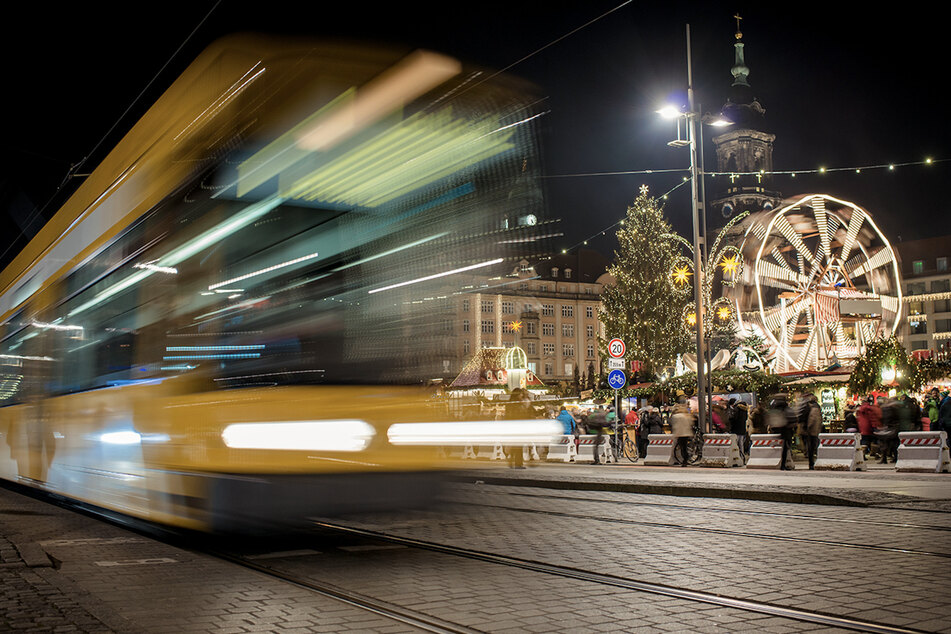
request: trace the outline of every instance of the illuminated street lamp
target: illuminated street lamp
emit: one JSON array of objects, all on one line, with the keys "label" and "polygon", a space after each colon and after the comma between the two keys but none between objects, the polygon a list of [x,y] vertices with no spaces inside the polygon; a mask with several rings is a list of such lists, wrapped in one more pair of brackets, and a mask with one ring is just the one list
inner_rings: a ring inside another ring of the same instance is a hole
[{"label": "illuminated street lamp", "polygon": [[[705,397],[707,392],[704,345],[704,291],[705,269],[701,247],[701,222],[703,222],[705,235],[705,218],[701,216],[704,205],[702,201],[701,182],[703,173],[698,122],[718,127],[729,126],[732,122],[721,116],[701,115],[695,102],[693,90],[690,27],[686,25],[688,96],[687,111],[670,104],[657,111],[662,117],[677,120],[677,138],[667,144],[673,147],[689,147],[693,235],[694,305],[694,310],[687,318],[691,326],[696,325],[697,386],[698,406],[698,422],[702,430],[708,430]],[[688,272],[682,268],[674,272],[675,279],[681,283],[686,283],[689,276]],[[680,119],[685,122],[685,138],[681,138]]]}]

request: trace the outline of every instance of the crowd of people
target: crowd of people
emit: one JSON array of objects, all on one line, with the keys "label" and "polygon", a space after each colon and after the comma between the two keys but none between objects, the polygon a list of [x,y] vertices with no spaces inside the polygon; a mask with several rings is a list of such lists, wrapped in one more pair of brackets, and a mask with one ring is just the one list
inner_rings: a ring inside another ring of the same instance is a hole
[{"label": "crowd of people", "polygon": [[[711,428],[715,433],[735,433],[744,462],[749,456],[752,434],[779,433],[784,441],[781,468],[792,469],[789,453],[798,440],[810,468],[814,468],[818,452],[819,436],[824,430],[821,408],[815,395],[807,393],[778,393],[754,406],[736,399],[715,399],[710,414]],[[844,408],[844,431],[860,433],[866,459],[879,458],[882,463],[897,462],[898,434],[905,431],[951,431],[951,395],[934,388],[919,400],[905,393],[895,398],[870,396],[860,403],[849,401]],[[547,411],[547,416],[562,423],[564,434],[579,437],[586,434],[596,434],[595,446],[608,441],[616,453],[619,446],[607,438],[627,428],[635,437],[639,456],[646,456],[650,435],[666,433],[667,428],[676,440],[674,455],[676,463],[684,466],[688,464],[687,447],[690,438],[696,435],[696,418],[682,396],[676,405],[659,407],[651,405],[618,413],[612,405],[597,405],[589,408],[573,407]],[[518,418],[535,416],[528,391],[521,390],[514,400],[519,405],[508,414]],[[521,452],[513,451],[510,465],[522,468]],[[601,464],[596,449],[595,464]]]}]

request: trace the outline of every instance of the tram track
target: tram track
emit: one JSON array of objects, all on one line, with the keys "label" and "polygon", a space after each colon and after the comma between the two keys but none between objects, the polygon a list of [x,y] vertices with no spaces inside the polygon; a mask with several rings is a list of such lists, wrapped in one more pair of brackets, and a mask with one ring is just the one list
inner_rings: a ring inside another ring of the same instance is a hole
[{"label": "tram track", "polygon": [[951,553],[943,553],[885,546],[880,546],[811,538],[764,534],[686,525],[621,518],[602,517],[547,510],[472,502],[456,502],[457,504],[544,515],[574,519],[599,521],[619,524],[671,529],[734,537],[740,537],[798,543],[884,552],[945,558],[951,558]]},{"label": "tram track", "polygon": [[493,490],[492,494],[499,494],[516,497],[524,497],[531,498],[612,504],[628,506],[642,506],[702,512],[726,513],[775,518],[877,526],[891,528],[903,528],[921,530],[929,530],[951,532],[951,526],[944,526],[903,522],[894,522],[808,515],[804,514],[786,513],[767,511],[756,511],[705,506],[694,506],[681,504],[607,499],[517,492]]},{"label": "tram track", "polygon": [[354,536],[515,568],[614,587],[730,608],[798,621],[855,631],[886,634],[908,634],[925,632],[917,629],[837,615],[800,609],[769,603],[738,598],[673,586],[515,557],[411,538],[349,525],[315,520],[314,525],[323,529]]}]

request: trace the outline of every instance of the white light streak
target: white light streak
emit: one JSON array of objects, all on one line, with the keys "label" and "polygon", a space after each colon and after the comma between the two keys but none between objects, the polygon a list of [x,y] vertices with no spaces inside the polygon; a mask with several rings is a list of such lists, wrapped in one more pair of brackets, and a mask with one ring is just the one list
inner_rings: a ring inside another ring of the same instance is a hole
[{"label": "white light streak", "polygon": [[135,263],[132,268],[150,270],[148,271],[170,274],[177,274],[178,272],[176,268],[157,265],[153,263],[154,262],[142,263]]},{"label": "white light streak", "polygon": [[218,291],[216,290],[229,284],[241,281],[276,270],[319,257],[319,253],[316,252],[311,254],[307,255],[240,276],[209,286],[207,290],[215,290],[218,292],[229,292],[224,290]]},{"label": "white light streak", "polygon": [[388,286],[368,291],[368,295],[392,289],[443,277],[500,263],[504,261],[503,257],[496,259],[452,270],[415,279],[398,283]]},{"label": "white light streak", "polygon": [[497,443],[508,446],[530,444],[547,444],[555,437],[562,435],[563,429],[560,423],[553,421],[529,420],[499,421],[436,422],[432,423],[402,423],[391,425],[387,433],[390,443],[396,445],[420,446],[431,445],[444,446],[491,445]]},{"label": "white light streak", "polygon": [[375,435],[375,429],[363,420],[315,420],[309,421],[266,422],[240,423],[228,425],[222,432],[222,439],[229,448],[239,449],[358,452],[366,449]]}]

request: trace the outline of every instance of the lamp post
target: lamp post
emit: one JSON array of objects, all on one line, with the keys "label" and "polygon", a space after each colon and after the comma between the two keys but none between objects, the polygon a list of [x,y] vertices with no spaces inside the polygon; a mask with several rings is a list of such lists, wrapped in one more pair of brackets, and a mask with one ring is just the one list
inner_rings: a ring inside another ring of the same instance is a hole
[{"label": "lamp post", "polygon": [[708,123],[715,126],[729,125],[731,123],[722,118],[710,119],[702,117],[695,102],[692,78],[692,63],[690,29],[690,24],[686,25],[688,97],[687,111],[668,106],[657,112],[667,118],[684,118],[686,125],[686,139],[680,139],[680,130],[678,122],[678,139],[667,144],[674,147],[689,147],[690,158],[691,204],[693,229],[694,287],[694,298],[696,321],[696,338],[698,423],[703,431],[708,431],[707,404],[707,357],[704,340],[705,321],[703,287],[705,260],[705,251],[702,247],[705,239],[705,220],[702,184],[703,169],[702,165],[700,123]]}]

